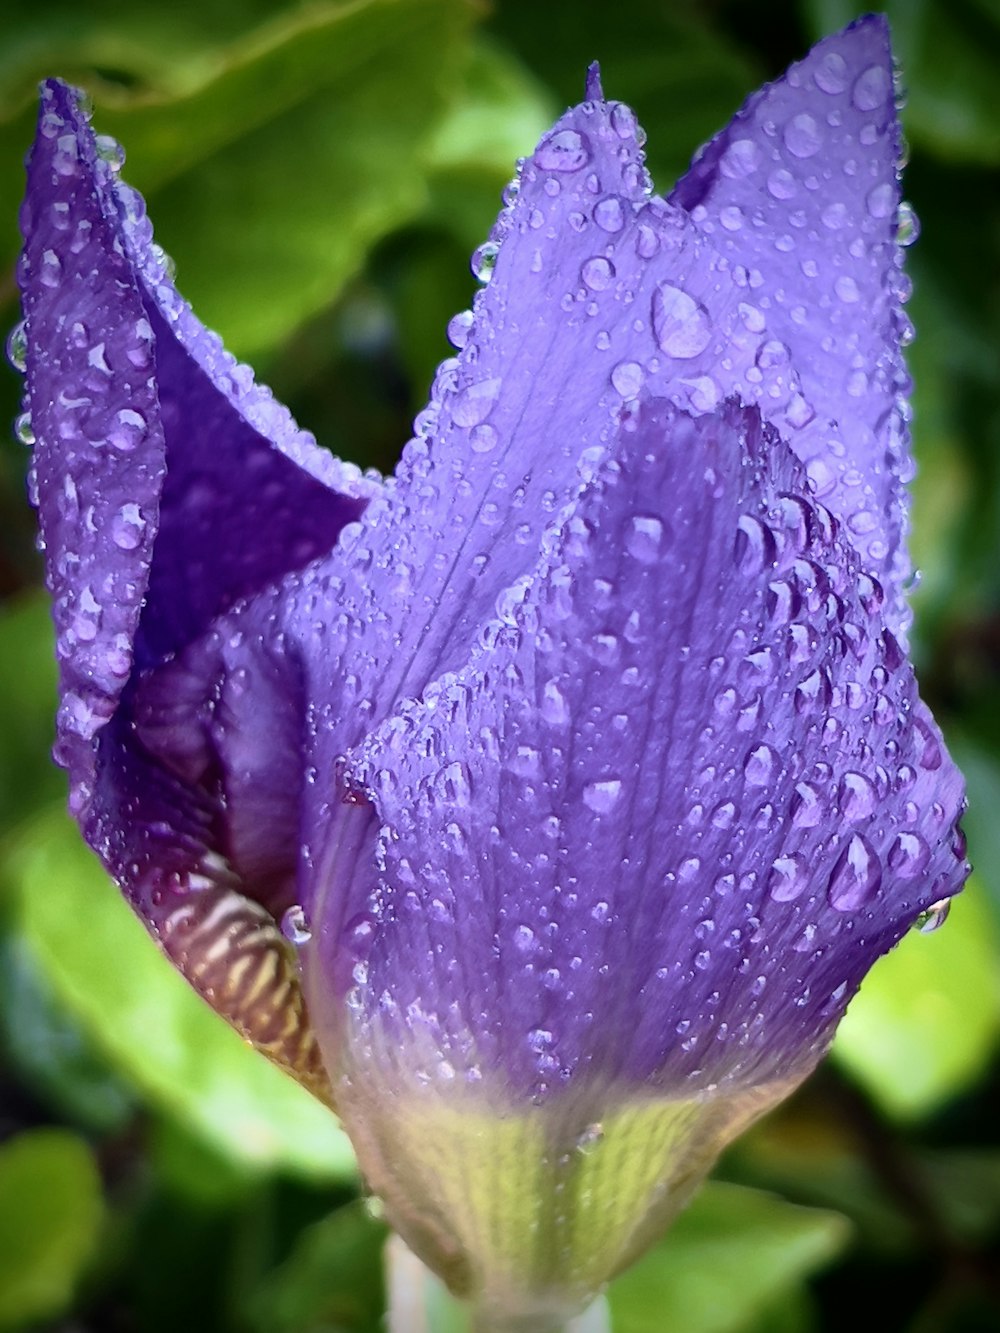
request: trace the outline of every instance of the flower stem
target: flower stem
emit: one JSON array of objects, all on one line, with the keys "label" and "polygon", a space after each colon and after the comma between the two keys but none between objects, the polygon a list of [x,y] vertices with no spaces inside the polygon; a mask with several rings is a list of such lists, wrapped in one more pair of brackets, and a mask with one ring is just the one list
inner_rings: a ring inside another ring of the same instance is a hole
[{"label": "flower stem", "polygon": [[412,1252],[398,1236],[391,1233],[386,1243],[385,1258],[388,1307],[386,1333],[611,1333],[610,1312],[606,1301],[602,1296],[582,1314],[568,1319],[551,1316],[512,1316],[490,1311],[472,1312],[467,1305],[450,1295],[444,1285]]}]

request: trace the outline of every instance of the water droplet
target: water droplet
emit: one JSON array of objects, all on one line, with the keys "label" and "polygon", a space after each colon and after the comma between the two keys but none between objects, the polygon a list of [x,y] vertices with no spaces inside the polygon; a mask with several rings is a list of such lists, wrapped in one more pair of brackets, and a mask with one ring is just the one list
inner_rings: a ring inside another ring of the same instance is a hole
[{"label": "water droplet", "polygon": [[146,419],[134,409],[126,408],[117,413],[114,424],[108,432],[107,439],[112,446],[122,452],[131,452],[144,440],[147,428]]},{"label": "water droplet", "polygon": [[786,147],[791,154],[800,159],[806,159],[815,155],[823,145],[823,133],[817,121],[809,113],[803,112],[793,117],[785,126],[783,136]]},{"label": "water droplet", "polygon": [[113,542],[122,550],[129,551],[134,550],[140,545],[146,526],[146,520],[142,517],[138,503],[129,502],[120,508],[111,522],[111,534]]},{"label": "water droplet", "polygon": [[796,786],[790,809],[792,826],[803,828],[810,828],[819,825],[825,813],[825,804],[819,791],[809,783],[801,783]]},{"label": "water droplet", "polygon": [[471,310],[464,310],[453,316],[448,325],[447,336],[453,347],[459,350],[465,347],[472,327],[474,318]]},{"label": "water droplet", "polygon": [[680,288],[664,282],[657,285],[653,293],[651,313],[653,330],[657,343],[664,352],[677,359],[691,359],[707,349],[712,337],[711,317],[705,307]]},{"label": "water droplet", "polygon": [[748,177],[757,169],[760,159],[760,151],[756,143],[750,139],[740,139],[730,143],[723,155],[719,165],[721,173],[731,179],[743,179]]},{"label": "water droplet", "polygon": [[621,199],[615,195],[609,195],[595,205],[592,216],[595,223],[600,229],[609,234],[615,234],[622,230],[625,222],[626,213]]},{"label": "water droplet", "polygon": [[891,80],[889,72],[882,65],[873,65],[861,73],[855,81],[852,93],[852,100],[855,107],[864,112],[874,111],[883,106],[888,99],[891,91]]},{"label": "water droplet", "polygon": [[771,899],[781,902],[791,901],[800,896],[806,886],[808,878],[806,861],[800,854],[794,854],[777,857],[774,861],[768,876],[767,889]]},{"label": "water droplet", "polygon": [[614,280],[616,273],[614,265],[607,259],[601,256],[595,256],[586,260],[581,267],[580,274],[581,280],[587,288],[593,291],[601,291],[606,289]]},{"label": "water droplet", "polygon": [[[376,930],[376,922],[373,916],[366,912],[355,914],[345,925],[343,938],[345,948],[353,959],[363,959],[367,954]],[[303,909],[299,908],[300,914]]]},{"label": "water droplet", "polygon": [[881,883],[882,869],[878,857],[869,841],[861,835],[854,834],[836,862],[829,881],[828,894],[831,906],[837,911],[850,912],[863,907],[872,897]]},{"label": "water droplet", "polygon": [[39,274],[39,279],[42,285],[51,288],[57,287],[60,283],[62,271],[62,264],[54,250],[48,249],[43,252]]},{"label": "water droplet", "polygon": [[920,223],[916,213],[912,206],[906,200],[899,203],[897,215],[897,226],[896,239],[900,246],[907,247],[911,245],[918,239],[920,232]]},{"label": "water droplet", "polygon": [[36,440],[36,436],[33,428],[31,414],[28,410],[18,415],[14,423],[14,433],[19,442],[28,447],[34,446]]},{"label": "water droplet", "polygon": [[581,133],[572,129],[563,129],[550,134],[539,146],[535,155],[535,163],[545,171],[564,172],[578,171],[590,161],[591,153],[588,141]]},{"label": "water droplet", "polygon": [[639,363],[632,361],[619,363],[611,372],[611,382],[616,391],[622,395],[626,400],[634,398],[639,394],[645,380],[645,370]]},{"label": "water droplet", "polygon": [[820,60],[815,71],[815,81],[820,90],[830,95],[836,95],[846,90],[848,79],[848,70],[846,61],[840,53],[835,51],[828,51]]},{"label": "water droplet", "polygon": [[625,540],[627,551],[641,563],[651,564],[659,560],[664,531],[662,521],[654,516],[634,516],[631,521]]},{"label": "water droplet", "polygon": [[922,933],[932,933],[941,927],[949,915],[951,904],[951,898],[945,898],[934,903],[918,915],[914,923],[915,928]]},{"label": "water droplet", "polygon": [[575,1144],[576,1150],[583,1155],[587,1155],[595,1151],[605,1137],[605,1132],[603,1126],[600,1122],[594,1122],[586,1127],[578,1136]]},{"label": "water droplet", "polygon": [[25,373],[28,344],[25,320],[20,320],[11,330],[6,341],[6,354],[11,367],[21,374]]},{"label": "water droplet", "polygon": [[97,134],[94,139],[97,157],[107,164],[113,174],[119,173],[125,162],[125,151],[121,144],[112,136],[104,134]]},{"label": "water droplet", "polygon": [[730,232],[737,232],[742,228],[744,219],[743,210],[737,205],[728,205],[721,209],[719,215],[719,222],[723,229]]},{"label": "water droplet", "polygon": [[496,446],[499,437],[494,427],[488,424],[480,424],[473,427],[469,435],[469,443],[473,452],[481,454],[489,452]]},{"label": "water droplet", "polygon": [[747,784],[753,786],[767,786],[772,782],[780,764],[780,758],[771,747],[765,744],[761,744],[748,753],[744,765],[744,774]]},{"label": "water droplet", "polygon": [[930,849],[923,837],[915,831],[904,831],[897,835],[891,847],[887,858],[888,866],[900,879],[907,880],[915,878],[923,872],[930,858]]},{"label": "water droplet", "polygon": [[564,696],[555,680],[549,680],[544,687],[541,705],[541,712],[543,719],[551,725],[564,725],[570,721],[570,711]]},{"label": "water droplet", "polygon": [[772,197],[783,202],[792,198],[797,192],[798,186],[794,176],[785,168],[777,168],[770,173],[767,180],[767,188]]},{"label": "water droplet", "polygon": [[882,182],[874,187],[869,193],[866,200],[868,212],[872,217],[881,220],[891,216],[897,211],[897,187],[889,182]]},{"label": "water droplet", "polygon": [[495,242],[489,241],[477,248],[472,257],[470,263],[471,271],[478,281],[484,284],[488,284],[492,277],[500,246]]},{"label": "water droplet", "polygon": [[834,289],[838,297],[844,302],[850,304],[860,300],[860,291],[854,278],[849,275],[841,275],[835,280]]},{"label": "water droplet", "polygon": [[311,931],[308,925],[304,910],[301,905],[295,904],[287,909],[282,916],[280,926],[282,933],[296,948],[305,945],[311,938]]},{"label": "water droplet", "polygon": [[466,428],[476,426],[483,422],[494,406],[500,391],[502,381],[498,378],[491,378],[472,383],[459,391],[452,403],[452,417],[456,425]]},{"label": "water droplet", "polygon": [[843,817],[850,821],[856,822],[867,818],[874,811],[877,801],[877,794],[871,781],[861,773],[848,772],[843,775],[840,786],[840,807]]},{"label": "water droplet", "polygon": [[734,560],[738,567],[744,574],[751,575],[773,565],[777,551],[775,539],[771,529],[755,516],[743,514],[738,521],[737,531],[734,543]]},{"label": "water droplet", "polygon": [[609,814],[617,804],[621,795],[622,787],[621,781],[616,779],[607,779],[587,784],[583,790],[583,801],[591,810],[600,815]]}]

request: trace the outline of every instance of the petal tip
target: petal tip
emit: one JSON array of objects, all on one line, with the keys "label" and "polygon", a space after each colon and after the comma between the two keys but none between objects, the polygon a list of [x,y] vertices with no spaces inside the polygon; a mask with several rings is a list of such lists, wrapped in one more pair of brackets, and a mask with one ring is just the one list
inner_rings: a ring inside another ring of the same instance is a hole
[{"label": "petal tip", "polygon": [[585,84],[585,101],[605,101],[601,78],[600,63],[594,60],[588,67]]}]

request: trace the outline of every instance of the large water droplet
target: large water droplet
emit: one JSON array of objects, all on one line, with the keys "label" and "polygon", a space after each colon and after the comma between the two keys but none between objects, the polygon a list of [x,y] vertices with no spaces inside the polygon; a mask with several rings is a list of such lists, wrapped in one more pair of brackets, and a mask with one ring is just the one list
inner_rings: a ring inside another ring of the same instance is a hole
[{"label": "large water droplet", "polygon": [[837,911],[850,912],[863,907],[875,893],[881,881],[882,868],[878,857],[869,841],[861,835],[854,834],[836,862],[829,881],[828,894],[831,906]]},{"label": "large water droplet", "polygon": [[6,341],[6,352],[7,358],[12,367],[22,375],[25,371],[28,345],[25,320],[20,320],[11,330]]},{"label": "large water droplet", "polygon": [[949,915],[951,904],[951,898],[946,898],[933,903],[925,911],[920,913],[914,923],[915,928],[922,933],[932,933],[941,927]]},{"label": "large water droplet", "polygon": [[467,428],[476,426],[483,422],[492,409],[500,392],[501,382],[500,378],[490,378],[473,383],[460,390],[453,401],[452,408],[452,418],[457,425]]},{"label": "large water droplet", "polygon": [[842,778],[840,788],[840,806],[843,817],[849,821],[856,822],[867,818],[873,811],[877,802],[877,794],[871,781],[861,773],[847,771]]},{"label": "large water droplet", "polygon": [[611,372],[611,382],[616,391],[626,399],[635,398],[639,393],[645,380],[645,370],[638,362],[629,361],[619,363]]},{"label": "large water droplet", "polygon": [[772,899],[780,902],[791,901],[799,897],[805,888],[808,880],[807,865],[803,857],[797,853],[776,858],[768,875],[767,890]]},{"label": "large water droplet", "polygon": [[760,744],[747,755],[744,765],[744,774],[747,784],[751,786],[768,786],[773,780],[780,766],[780,760],[773,748],[765,744]]},{"label": "large water droplet", "polygon": [[659,559],[664,532],[662,521],[656,516],[635,516],[631,520],[625,541],[628,552],[641,563],[652,564]]},{"label": "large water droplet", "polygon": [[654,335],[659,346],[667,354],[678,359],[689,359],[698,355],[708,347],[712,337],[711,319],[706,308],[682,289],[665,282],[656,286],[652,299],[651,315]]},{"label": "large water droplet", "polygon": [[855,107],[864,112],[874,111],[884,105],[888,99],[891,91],[891,79],[888,71],[882,65],[873,65],[862,72],[855,81],[852,93],[852,100]]},{"label": "large water droplet", "polygon": [[491,280],[500,246],[495,242],[489,241],[478,247],[471,257],[470,266],[473,274],[480,283],[487,284]]},{"label": "large water droplet", "polygon": [[930,858],[930,848],[922,836],[916,831],[904,831],[897,835],[889,851],[887,859],[889,867],[900,879],[907,880],[915,878],[923,872]]},{"label": "large water droplet", "polygon": [[122,550],[129,551],[134,550],[140,545],[146,526],[146,520],[142,517],[138,503],[130,502],[122,506],[115,515],[110,525],[112,540]]},{"label": "large water droplet", "polygon": [[583,801],[591,810],[600,815],[608,814],[614,809],[618,802],[622,791],[622,784],[620,780],[614,779],[607,779],[587,784],[583,790]]},{"label": "large water droplet", "polygon": [[616,275],[616,270],[611,261],[602,256],[596,256],[586,259],[581,267],[580,274],[581,280],[590,291],[602,291],[611,285]]},{"label": "large water droplet", "polygon": [[918,239],[920,232],[920,226],[919,219],[911,204],[903,200],[899,205],[897,215],[897,226],[896,239],[901,246],[906,247],[911,245]]},{"label": "large water droplet", "polygon": [[783,136],[785,144],[791,154],[799,159],[806,159],[815,155],[823,145],[823,133],[817,121],[809,113],[803,112],[793,117],[785,126]]},{"label": "large water droplet", "polygon": [[828,51],[820,60],[815,71],[815,81],[820,90],[830,95],[836,95],[846,90],[848,79],[848,70],[846,61],[840,53],[835,51]]},{"label": "large water droplet", "polygon": [[549,135],[540,145],[535,154],[535,160],[538,166],[547,171],[562,172],[570,172],[579,170],[589,162],[591,155],[590,147],[586,137],[574,129],[563,129]]},{"label": "large water droplet", "polygon": [[293,904],[284,913],[281,919],[281,932],[294,945],[298,947],[308,943],[311,938],[311,931],[308,925],[304,909],[301,905]]},{"label": "large water droplet", "polygon": [[626,213],[621,199],[616,195],[609,195],[595,205],[592,215],[594,221],[599,228],[609,234],[615,234],[622,230],[625,222]]}]

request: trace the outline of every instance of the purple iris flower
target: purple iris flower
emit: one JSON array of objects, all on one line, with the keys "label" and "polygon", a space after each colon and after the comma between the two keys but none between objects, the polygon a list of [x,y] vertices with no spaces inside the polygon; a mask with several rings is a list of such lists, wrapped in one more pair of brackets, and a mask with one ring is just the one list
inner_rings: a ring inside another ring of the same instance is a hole
[{"label": "purple iris flower", "polygon": [[422,1258],[483,1307],[536,1316],[578,1306],[665,1226],[729,1139],[812,1070],[869,966],[964,881],[961,780],[919,695],[906,652],[906,483],[910,477],[898,172],[900,144],[887,25],[872,17],[827,40],[748,102],[666,199],[652,195],[634,114],[604,97],[597,77],[519,169],[494,230],[473,260],[484,289],[449,329],[458,354],[443,364],[394,478],[383,481],[332,459],[227,352],[176,293],[137,194],[119,180],[115,148],[94,136],[72,88],[46,84],[23,214],[24,326],[13,341],[26,366],[33,469],[62,678],[56,756],[69,770],[72,808],[84,834],[174,964],[243,1035],[337,1108],[392,1222]]}]

